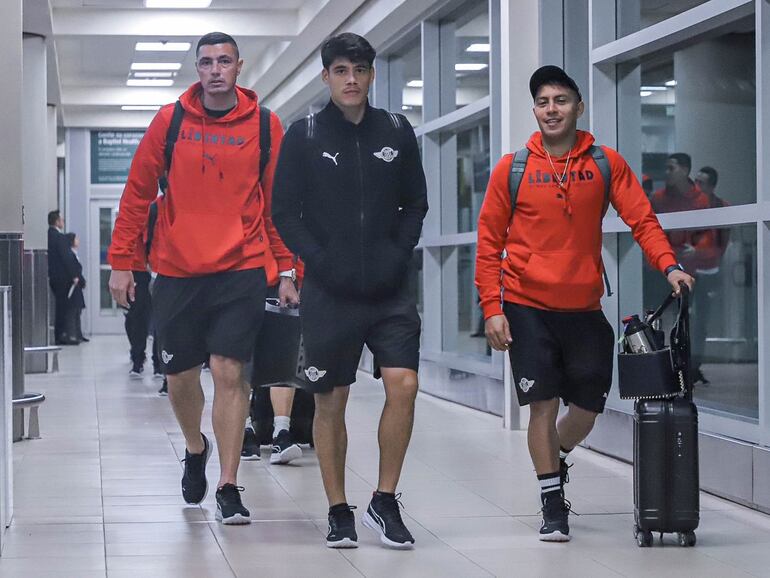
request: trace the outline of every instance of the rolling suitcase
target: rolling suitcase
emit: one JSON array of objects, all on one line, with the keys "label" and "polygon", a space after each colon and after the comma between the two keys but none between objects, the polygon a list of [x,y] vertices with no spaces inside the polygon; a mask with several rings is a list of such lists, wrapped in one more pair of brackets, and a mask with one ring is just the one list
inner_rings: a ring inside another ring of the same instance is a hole
[{"label": "rolling suitcase", "polygon": [[634,421],[634,504],[635,523],[634,531],[639,547],[652,546],[654,533],[677,533],[679,545],[688,547],[696,544],[695,530],[699,524],[698,413],[692,399],[692,384],[690,376],[688,291],[684,287],[679,302],[679,311],[671,336],[671,354],[673,369],[680,384],[679,394],[669,399],[640,399],[635,402]]}]

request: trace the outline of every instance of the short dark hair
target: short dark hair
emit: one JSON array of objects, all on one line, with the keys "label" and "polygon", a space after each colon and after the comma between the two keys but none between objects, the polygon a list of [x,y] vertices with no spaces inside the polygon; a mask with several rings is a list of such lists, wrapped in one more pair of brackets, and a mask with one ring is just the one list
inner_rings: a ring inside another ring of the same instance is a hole
[{"label": "short dark hair", "polygon": [[327,70],[337,58],[346,58],[355,63],[365,62],[368,66],[372,66],[376,55],[376,51],[367,40],[363,37],[354,33],[346,32],[331,37],[326,40],[321,49],[321,55],[323,67]]},{"label": "short dark hair", "polygon": [[68,241],[70,247],[73,247],[76,238],[76,234],[73,232],[67,232],[69,233],[65,233],[65,235]]},{"label": "short dark hair", "polygon": [[709,183],[712,187],[716,187],[718,180],[718,172],[712,167],[708,166],[704,166],[698,171],[708,175]]},{"label": "short dark hair", "polygon": [[48,213],[48,225],[51,226],[56,226],[56,224],[60,218],[60,211],[58,210],[53,210]]},{"label": "short dark hair", "polygon": [[201,37],[198,42],[196,48],[196,59],[198,54],[200,47],[205,45],[230,44],[234,47],[236,54],[236,58],[239,58],[239,51],[238,46],[234,38],[227,34],[222,32],[210,32]]},{"label": "short dark hair", "polygon": [[668,159],[676,161],[679,165],[687,169],[688,174],[691,170],[692,166],[692,161],[690,155],[686,153],[674,153],[669,155]]}]

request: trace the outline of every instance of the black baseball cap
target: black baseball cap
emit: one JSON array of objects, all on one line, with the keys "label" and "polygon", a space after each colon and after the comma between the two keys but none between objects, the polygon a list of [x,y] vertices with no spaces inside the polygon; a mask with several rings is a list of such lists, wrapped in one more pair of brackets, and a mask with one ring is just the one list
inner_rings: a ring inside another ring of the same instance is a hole
[{"label": "black baseball cap", "polygon": [[560,67],[553,65],[547,65],[539,68],[531,76],[529,84],[531,95],[534,100],[538,91],[541,86],[554,84],[567,87],[576,93],[579,101],[582,101],[582,96],[578,87],[574,80]]}]

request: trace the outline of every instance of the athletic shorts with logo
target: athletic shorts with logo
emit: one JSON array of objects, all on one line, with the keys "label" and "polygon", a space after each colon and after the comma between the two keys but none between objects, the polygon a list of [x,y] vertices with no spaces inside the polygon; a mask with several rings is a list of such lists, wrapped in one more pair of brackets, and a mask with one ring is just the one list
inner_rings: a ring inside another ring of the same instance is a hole
[{"label": "athletic shorts with logo", "polygon": [[158,275],[153,288],[152,301],[154,321],[161,350],[161,360],[166,374],[176,374],[201,364],[212,354],[247,362],[251,357],[256,336],[263,320],[266,289],[266,278],[264,268],[238,271],[231,271],[189,278],[180,278]]},{"label": "athletic shorts with logo", "polygon": [[421,322],[416,305],[416,273],[410,269],[398,291],[391,297],[379,300],[363,301],[336,296],[309,276],[305,278],[301,296],[300,309],[306,360],[306,375],[309,381],[308,389],[316,393],[327,392],[338,386],[345,386],[355,382],[360,359],[365,343],[374,355],[375,377],[379,376],[379,368],[405,368],[418,371]]},{"label": "athletic shorts with logo", "polygon": [[561,398],[565,404],[573,404],[588,411],[602,413],[611,386],[614,351],[614,332],[602,311],[566,312],[543,310],[512,303],[504,302],[504,312],[509,323],[513,341],[509,351],[519,405],[527,405],[532,402]]}]

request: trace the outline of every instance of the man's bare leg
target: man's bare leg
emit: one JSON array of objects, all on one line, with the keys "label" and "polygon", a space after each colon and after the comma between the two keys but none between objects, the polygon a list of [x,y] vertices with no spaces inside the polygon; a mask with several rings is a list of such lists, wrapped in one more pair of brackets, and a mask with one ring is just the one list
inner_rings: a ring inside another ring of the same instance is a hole
[{"label": "man's bare leg", "polygon": [[169,399],[177,420],[184,436],[187,450],[190,454],[201,454],[204,450],[204,445],[201,435],[201,421],[205,400],[200,381],[200,365],[188,370],[167,376]]},{"label": "man's bare leg", "polygon": [[345,488],[345,467],[347,447],[347,434],[345,422],[345,412],[349,394],[349,386],[335,387],[331,392],[315,394],[315,411],[313,432],[314,442],[326,494],[330,506],[346,503]]},{"label": "man's bare leg", "polygon": [[390,493],[395,493],[413,428],[415,401],[418,389],[418,380],[417,373],[413,370],[401,368],[381,368],[386,395],[386,399],[379,425],[378,436],[380,455],[378,491]]},{"label": "man's bare leg", "polygon": [[249,395],[248,387],[242,378],[242,371],[243,363],[237,360],[217,355],[210,355],[210,367],[215,387],[212,421],[218,449],[220,464],[220,479],[216,487],[221,488],[225,484],[237,485],[237,473],[240,461],[243,437],[243,424],[248,413]]}]

